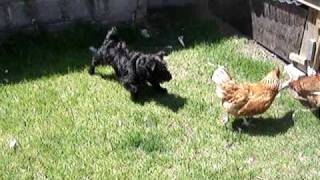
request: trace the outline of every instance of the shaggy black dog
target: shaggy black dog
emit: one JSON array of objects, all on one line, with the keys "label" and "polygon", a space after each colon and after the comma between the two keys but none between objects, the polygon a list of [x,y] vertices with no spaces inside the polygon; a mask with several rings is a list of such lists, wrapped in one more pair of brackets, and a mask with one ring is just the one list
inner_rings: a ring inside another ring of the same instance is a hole
[{"label": "shaggy black dog", "polygon": [[101,47],[97,49],[90,47],[90,51],[93,53],[92,62],[89,71],[91,75],[95,73],[95,67],[98,65],[105,65],[112,66],[121,84],[130,92],[133,99],[137,98],[141,86],[145,85],[149,83],[157,90],[166,94],[167,90],[161,87],[160,84],[171,80],[172,76],[168,70],[166,64],[163,59],[165,55],[163,51],[153,54],[145,54],[140,52],[130,51],[127,47],[125,42],[120,40],[117,34],[117,30],[113,28],[109,30],[103,43]]}]

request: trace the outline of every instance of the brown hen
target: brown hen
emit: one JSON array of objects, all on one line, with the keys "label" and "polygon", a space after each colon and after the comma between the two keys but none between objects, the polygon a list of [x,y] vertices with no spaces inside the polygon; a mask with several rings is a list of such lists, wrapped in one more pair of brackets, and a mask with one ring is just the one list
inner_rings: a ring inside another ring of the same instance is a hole
[{"label": "brown hen", "polygon": [[297,98],[304,101],[305,102],[307,102],[307,105],[314,110],[320,107],[320,75],[312,75],[314,76],[309,76],[301,77],[297,80],[291,81],[289,84],[289,88],[295,92],[296,94],[296,98]]},{"label": "brown hen", "polygon": [[[265,112],[271,105],[277,94],[278,94],[280,82],[279,78],[280,72],[279,68],[277,68],[268,73],[262,80],[256,83],[248,83],[240,84],[234,81],[231,77],[223,67],[219,67],[213,74],[212,79],[216,84],[216,93],[218,97],[222,99],[222,106],[226,111],[227,113],[232,115],[235,117],[239,117],[244,118],[244,125],[249,125],[245,118],[260,114]],[[224,125],[228,120],[228,115],[222,121]]]}]

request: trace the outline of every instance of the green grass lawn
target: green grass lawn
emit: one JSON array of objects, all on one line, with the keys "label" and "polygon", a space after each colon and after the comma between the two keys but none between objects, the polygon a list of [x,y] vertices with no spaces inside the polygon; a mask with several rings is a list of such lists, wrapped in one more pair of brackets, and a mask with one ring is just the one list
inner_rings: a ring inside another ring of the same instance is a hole
[{"label": "green grass lawn", "polygon": [[[240,120],[232,120],[225,129],[218,124],[221,110],[219,101],[214,94],[214,84],[210,81],[213,70],[223,64],[238,81],[257,81],[276,65],[259,59],[252,59],[242,54],[237,50],[246,43],[240,38],[222,36],[217,30],[217,25],[211,21],[202,21],[192,18],[182,13],[179,17],[170,12],[160,16],[158,12],[150,17],[149,29],[152,35],[151,39],[140,38],[138,29],[127,26],[119,27],[121,34],[131,48],[148,51],[158,50],[169,45],[173,47],[169,55],[168,66],[173,75],[173,80],[163,85],[170,91],[168,95],[157,94],[149,88],[145,88],[145,93],[138,103],[131,102],[129,93],[114,79],[112,68],[100,67],[96,70],[105,76],[88,76],[87,69],[91,59],[87,46],[100,44],[107,29],[85,25],[72,27],[64,32],[30,36],[16,35],[6,41],[0,48],[0,179],[26,179],[57,178],[76,179],[83,178],[96,179],[100,178],[139,179],[187,179],[320,179],[320,129],[319,120],[312,113],[302,112],[300,103],[292,99],[287,92],[281,92],[270,109],[260,117],[252,120],[252,126],[238,131]],[[184,35],[187,48],[181,48],[177,40],[178,35]],[[17,138],[18,144],[15,150],[9,148],[8,141],[12,138]]]}]

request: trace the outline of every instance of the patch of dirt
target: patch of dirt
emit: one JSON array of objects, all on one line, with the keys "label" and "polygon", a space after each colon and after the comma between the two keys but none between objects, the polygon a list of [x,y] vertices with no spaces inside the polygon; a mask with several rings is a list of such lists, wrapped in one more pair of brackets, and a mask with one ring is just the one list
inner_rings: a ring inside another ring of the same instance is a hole
[{"label": "patch of dirt", "polygon": [[269,60],[273,61],[277,63],[281,63],[283,66],[285,63],[285,62],[279,58],[279,57],[262,46],[255,41],[251,39],[246,38],[245,41],[245,45],[239,49],[239,52],[244,54],[252,58],[256,59]]},{"label": "patch of dirt", "polygon": [[224,36],[229,37],[233,37],[241,39],[245,40],[244,41],[245,45],[238,49],[239,53],[245,54],[246,55],[254,59],[269,60],[270,60],[280,65],[285,65],[285,62],[282,60],[276,55],[255,41],[242,34],[236,29],[216,16],[212,16],[209,18],[213,20],[217,23],[219,30]]}]

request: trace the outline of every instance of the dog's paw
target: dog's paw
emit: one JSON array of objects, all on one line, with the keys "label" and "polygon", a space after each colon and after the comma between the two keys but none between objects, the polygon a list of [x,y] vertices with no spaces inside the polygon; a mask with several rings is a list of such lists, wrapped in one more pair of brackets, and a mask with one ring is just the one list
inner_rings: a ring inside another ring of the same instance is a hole
[{"label": "dog's paw", "polygon": [[93,68],[89,68],[88,71],[89,74],[91,75],[95,74],[95,69]]},{"label": "dog's paw", "polygon": [[138,93],[131,93],[131,97],[130,97],[133,102],[134,100],[134,102],[138,100]]},{"label": "dog's paw", "polygon": [[162,87],[158,88],[157,87],[156,91],[162,94],[167,94],[168,92],[169,91],[165,88],[160,88]]},{"label": "dog's paw", "polygon": [[153,82],[152,86],[154,90],[160,93],[164,93],[163,94],[167,93],[167,89],[160,86],[160,84],[154,83]]}]

